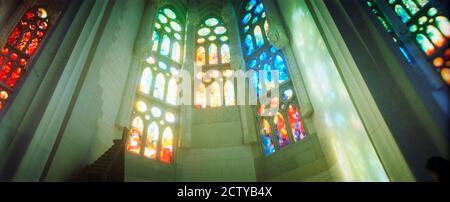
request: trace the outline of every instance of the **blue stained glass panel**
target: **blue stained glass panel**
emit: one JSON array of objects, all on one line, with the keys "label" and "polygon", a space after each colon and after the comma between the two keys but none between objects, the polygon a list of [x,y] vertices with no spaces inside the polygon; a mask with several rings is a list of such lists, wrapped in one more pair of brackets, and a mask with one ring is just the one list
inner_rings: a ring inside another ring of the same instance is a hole
[{"label": "blue stained glass panel", "polygon": [[267,59],[267,53],[266,52],[262,52],[260,55],[259,59],[263,62],[265,62]]},{"label": "blue stained glass panel", "polygon": [[287,80],[288,78],[287,69],[284,60],[281,56],[277,55],[275,58],[274,65],[275,63],[275,69],[279,71],[278,73],[279,75],[279,79],[280,83]]},{"label": "blue stained glass panel", "polygon": [[262,3],[260,3],[255,9],[255,14],[259,14],[264,11],[264,7]]},{"label": "blue stained glass panel", "polygon": [[246,35],[245,39],[246,55],[248,56],[252,54],[254,50],[253,40],[251,36],[250,35]]},{"label": "blue stained glass panel", "polygon": [[405,24],[408,20],[409,22],[410,17],[409,15],[404,9],[401,5],[396,5],[395,7],[395,11],[397,14],[401,19]]},{"label": "blue stained glass panel", "polygon": [[255,6],[256,2],[256,0],[250,0],[246,6],[246,10],[249,11]]},{"label": "blue stained glass panel", "polygon": [[262,139],[263,154],[266,156],[268,156],[274,153],[275,151],[274,143],[273,142],[272,138],[270,125],[266,119],[262,120],[260,132]]},{"label": "blue stained glass panel", "polygon": [[247,13],[244,17],[242,21],[242,22],[244,25],[248,23],[250,20],[252,16],[251,13]]},{"label": "blue stained glass panel", "polygon": [[251,62],[250,60],[249,67],[250,68],[252,69],[256,67],[257,63],[257,61],[256,60],[252,60]]}]

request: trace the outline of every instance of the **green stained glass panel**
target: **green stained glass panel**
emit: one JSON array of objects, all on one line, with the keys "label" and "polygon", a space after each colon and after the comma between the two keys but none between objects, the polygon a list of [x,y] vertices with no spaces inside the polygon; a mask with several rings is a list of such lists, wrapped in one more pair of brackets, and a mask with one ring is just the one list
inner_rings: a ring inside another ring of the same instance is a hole
[{"label": "green stained glass panel", "polygon": [[401,19],[405,24],[408,20],[409,22],[410,17],[409,15],[404,9],[401,5],[396,5],[395,7],[395,11],[397,15],[401,18]]},{"label": "green stained glass panel", "polygon": [[180,32],[182,30],[181,26],[177,23],[172,21],[171,23],[170,21],[170,24],[173,30],[178,31],[176,32]]},{"label": "green stained glass panel", "polygon": [[217,26],[214,30],[214,34],[215,33],[219,35],[223,34],[227,31],[225,27],[221,26],[219,26],[218,28]]},{"label": "green stained glass panel", "polygon": [[402,1],[405,6],[409,11],[412,15],[414,15],[420,10],[416,3],[415,4],[413,0],[402,0]]},{"label": "green stained glass panel", "polygon": [[212,26],[216,26],[219,22],[216,18],[210,18],[206,20],[205,23],[206,25],[212,27]]},{"label": "green stained glass panel", "polygon": [[165,15],[171,19],[176,19],[176,15],[172,10],[168,9],[164,9],[164,11]]},{"label": "green stained glass panel", "polygon": [[208,34],[212,31],[208,28],[202,28],[198,31],[198,35],[203,36],[209,35]]},{"label": "green stained glass panel", "polygon": [[158,14],[158,18],[160,22],[164,24],[168,22],[168,19],[162,14]]}]

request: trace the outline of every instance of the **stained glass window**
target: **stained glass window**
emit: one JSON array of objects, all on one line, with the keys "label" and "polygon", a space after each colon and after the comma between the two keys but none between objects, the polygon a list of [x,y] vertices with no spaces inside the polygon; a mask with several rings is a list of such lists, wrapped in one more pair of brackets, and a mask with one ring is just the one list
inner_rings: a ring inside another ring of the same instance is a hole
[{"label": "stained glass window", "polygon": [[156,159],[157,149],[159,134],[159,129],[158,124],[155,123],[157,122],[152,122],[148,128],[145,148],[144,155],[152,159]]},{"label": "stained glass window", "polygon": [[142,93],[147,94],[151,93],[150,92],[151,85],[152,79],[152,72],[150,68],[148,67],[146,68],[145,68],[142,74],[141,80],[140,82],[139,89]]},{"label": "stained glass window", "polygon": [[169,80],[168,86],[167,97],[167,101],[169,104],[176,105],[177,103],[177,91],[178,89],[176,80],[173,78]]},{"label": "stained glass window", "polygon": [[205,65],[206,63],[206,52],[204,47],[199,47],[197,50],[196,57],[196,61],[198,65]]},{"label": "stained glass window", "polygon": [[25,12],[21,19],[12,30],[7,39],[6,43],[0,51],[0,111],[3,110],[8,100],[14,92],[20,80],[28,69],[28,65],[31,61],[37,50],[50,29],[50,24],[49,20],[52,13],[49,13],[45,7],[34,7]]},{"label": "stained glass window", "polygon": [[221,59],[223,63],[230,63],[230,49],[228,45],[227,44],[223,44],[221,48]]},{"label": "stained glass window", "polygon": [[294,141],[296,141],[296,142],[301,140],[305,137],[306,133],[298,110],[296,106],[292,104],[291,103],[288,107],[288,115],[289,123],[292,133],[294,137]]},{"label": "stained glass window", "polygon": [[135,153],[139,153],[141,146],[141,138],[143,134],[143,130],[144,126],[143,125],[143,120],[139,117],[134,118],[131,125],[130,135],[130,139],[127,147],[128,151]]},{"label": "stained glass window", "polygon": [[[424,55],[437,73],[440,74],[444,82],[450,85],[450,82],[448,73],[450,70],[450,50],[449,46],[450,34],[450,24],[447,16],[436,7],[431,4],[429,0],[385,0],[393,10],[401,21],[406,25],[413,39],[419,48],[423,51]],[[394,28],[378,7],[378,5],[372,0],[366,0],[367,4],[371,8],[373,13],[379,18],[382,25],[386,27],[386,30],[394,36],[394,40],[400,45],[401,52],[407,56],[408,61],[411,61],[406,48],[402,46],[402,43],[395,34]]]},{"label": "stained glass window", "polygon": [[226,81],[224,87],[225,105],[228,106],[232,106],[236,104],[235,97],[234,85],[233,84],[231,81]]},{"label": "stained glass window", "polygon": [[218,83],[216,82],[215,82],[211,84],[210,93],[210,97],[209,95],[210,101],[211,108],[212,107],[218,107],[222,106],[222,102],[221,89]]},{"label": "stained glass window", "polygon": [[262,145],[263,150],[263,154],[266,156],[273,154],[275,151],[275,147],[273,141],[272,133],[270,125],[268,121],[264,119],[262,119],[260,126],[261,143]]},{"label": "stained glass window", "polygon": [[[287,63],[283,51],[278,49],[271,45],[267,37],[270,26],[267,20],[263,2],[260,0],[247,0],[242,14],[241,27],[242,46],[243,46],[247,68],[257,71],[261,70],[265,70],[262,75],[258,74],[253,74],[252,83],[256,88],[258,94],[267,93],[268,95],[275,85],[275,79],[272,71],[276,70],[280,89],[286,89],[281,91],[282,101],[277,96],[270,101],[270,107],[280,106],[278,112],[267,116],[262,116],[262,113],[266,112],[266,106],[262,104],[258,104],[256,112],[258,115],[260,133],[261,137],[262,153],[266,156],[270,155],[283,148],[288,146],[291,142],[299,142],[307,136],[301,119],[300,112],[295,108],[286,106],[298,106],[289,76]],[[263,90],[263,83],[265,87]]]},{"label": "stained glass window", "polygon": [[206,88],[205,84],[201,83],[198,87],[195,96],[195,106],[198,108],[205,108],[206,106]]},{"label": "stained glass window", "polygon": [[132,153],[165,163],[173,163],[174,150],[173,146],[178,126],[178,117],[179,109],[177,105],[178,95],[178,85],[175,76],[181,68],[184,42],[184,28],[183,23],[186,19],[179,16],[170,6],[161,8],[157,11],[156,20],[151,37],[151,50],[148,58],[143,58],[139,84],[136,92],[133,110],[133,117],[139,117],[132,119],[127,146],[128,151]]},{"label": "stained glass window", "polygon": [[160,160],[167,163],[171,163],[172,162],[173,154],[173,132],[170,126],[164,130],[162,140],[162,145],[160,155]]},{"label": "stained glass window", "polygon": [[248,55],[248,56],[252,54],[254,49],[253,40],[251,35],[249,34],[247,34],[245,38],[245,45],[246,51],[246,55]]},{"label": "stained glass window", "polygon": [[[197,56],[196,60],[197,64],[203,65],[207,65],[228,64],[230,61],[230,55],[228,35],[228,31],[223,22],[222,19],[215,17],[209,17],[205,19],[198,29],[197,34]],[[206,53],[204,46],[209,51]],[[204,60],[208,57],[208,61]]]},{"label": "stained glass window", "polygon": [[210,62],[208,63],[212,65],[214,64],[218,64],[219,59],[218,56],[218,51],[217,47],[213,42],[209,47],[208,52],[209,58],[208,62]]},{"label": "stained glass window", "polygon": [[[201,79],[203,84],[196,87],[195,98],[195,106],[198,108],[206,108],[207,106],[216,107],[234,105],[234,103],[229,100],[227,101],[224,93],[225,89],[219,86],[213,84],[217,82],[216,77],[206,80],[204,77],[206,72],[210,70],[220,72],[224,72],[229,69],[229,65],[231,61],[231,55],[229,41],[228,30],[221,17],[209,16],[202,20],[200,25],[197,30],[196,35],[196,64],[201,67],[201,72],[197,75],[197,79]],[[213,93],[214,93],[212,98],[207,103],[206,96],[206,92],[208,88]],[[233,82],[226,87],[230,87],[229,85],[234,85]],[[227,98],[231,100],[231,95]],[[226,89],[230,90],[231,88]]]},{"label": "stained glass window", "polygon": [[163,74],[161,73],[159,73],[156,78],[155,83],[154,94],[152,95],[156,98],[161,99],[159,100],[164,100],[164,96],[165,90],[164,92],[165,86],[165,78]]}]

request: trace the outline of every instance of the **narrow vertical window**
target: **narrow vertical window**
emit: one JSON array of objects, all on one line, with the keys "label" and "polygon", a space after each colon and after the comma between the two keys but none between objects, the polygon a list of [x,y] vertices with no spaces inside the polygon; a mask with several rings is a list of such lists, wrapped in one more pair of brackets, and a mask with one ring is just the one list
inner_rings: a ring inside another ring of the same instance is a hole
[{"label": "narrow vertical window", "polygon": [[169,127],[168,127],[164,130],[162,140],[162,145],[161,149],[160,156],[161,161],[166,163],[170,163],[172,162],[173,142],[173,132],[171,128]]},{"label": "narrow vertical window", "polygon": [[261,122],[260,129],[260,133],[262,141],[261,142],[263,149],[263,154],[266,156],[273,154],[275,151],[275,147],[273,141],[271,128],[269,123],[267,120],[263,119]]},{"label": "narrow vertical window", "polygon": [[[201,20],[201,23],[197,29],[196,36],[196,64],[201,66],[201,71],[195,76],[202,81],[201,85],[197,86],[195,94],[195,104],[197,108],[206,108],[206,106],[216,107],[227,106],[226,96],[223,92],[222,86],[216,85],[214,84],[219,76],[218,72],[223,73],[230,69],[231,53],[229,42],[228,30],[226,25],[220,17],[214,16],[207,16],[205,19]],[[206,72],[211,70],[215,73],[212,79],[205,79]],[[206,87],[208,87],[213,93],[208,102],[206,99]]]},{"label": "narrow vertical window", "polygon": [[232,82],[230,81],[226,81],[224,87],[225,105],[228,106],[232,106],[236,104],[235,97],[234,86]]},{"label": "narrow vertical window", "polygon": [[0,113],[4,108],[8,100],[15,91],[17,86],[27,70],[29,72],[29,66],[36,52],[40,47],[50,28],[50,20],[53,13],[49,13],[45,6],[38,6],[30,9],[22,16],[20,20],[13,29],[6,40],[6,44],[0,49]]},{"label": "narrow vertical window", "polygon": [[[277,149],[281,149],[290,145],[292,139],[294,143],[298,143],[306,137],[306,132],[301,119],[300,112],[292,106],[300,106],[299,105],[292,87],[292,83],[289,76],[288,67],[283,51],[276,48],[268,43],[267,34],[270,30],[270,25],[266,18],[266,14],[263,2],[260,0],[247,0],[245,6],[241,15],[242,19],[241,30],[242,46],[245,54],[245,60],[248,68],[258,72],[263,70],[263,74],[254,74],[251,80],[251,84],[254,85],[258,95],[266,94],[267,98],[276,85],[274,77],[278,77],[279,87],[283,95],[282,99],[276,97],[271,100],[269,104],[271,107],[280,106],[279,111],[275,113],[266,114],[266,105],[259,103],[256,111],[260,122],[258,125],[260,133],[262,149],[262,153],[266,156],[275,153]],[[273,75],[275,71],[279,74]]]},{"label": "narrow vertical window", "polygon": [[144,128],[143,121],[140,117],[136,117],[132,122],[131,126],[132,126],[131,130],[130,131],[130,140],[129,140],[127,148],[128,148],[128,151],[135,153],[140,153],[142,134],[143,136],[143,130]]},{"label": "narrow vertical window", "polygon": [[144,153],[145,156],[152,159],[156,159],[157,148],[159,135],[159,129],[158,125],[154,122],[152,122],[148,128],[146,140],[146,147]]},{"label": "narrow vertical window", "polygon": [[140,80],[135,97],[133,115],[139,117],[139,119],[132,119],[129,134],[128,152],[135,154],[141,155],[149,159],[168,164],[173,163],[174,147],[174,140],[177,136],[176,132],[178,128],[178,120],[179,109],[177,105],[178,95],[178,86],[175,76],[179,71],[183,62],[183,49],[185,37],[184,24],[185,18],[175,12],[172,6],[168,5],[158,9],[156,16],[156,20],[153,27],[153,32],[151,36],[151,50],[147,53],[148,57],[142,59]]},{"label": "narrow vertical window", "polygon": [[210,45],[208,50],[209,60],[209,64],[218,64],[218,51],[217,47],[214,43]]},{"label": "narrow vertical window", "polygon": [[149,67],[148,67],[146,68],[145,68],[142,74],[140,83],[139,87],[139,91],[145,94],[149,94],[150,92],[151,85],[152,79],[152,73]]}]

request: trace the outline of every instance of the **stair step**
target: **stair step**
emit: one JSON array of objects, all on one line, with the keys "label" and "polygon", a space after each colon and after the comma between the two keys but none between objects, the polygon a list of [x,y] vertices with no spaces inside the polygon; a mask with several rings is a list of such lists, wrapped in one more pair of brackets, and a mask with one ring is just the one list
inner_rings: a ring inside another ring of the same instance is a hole
[{"label": "stair step", "polygon": [[[85,167],[81,172],[69,180],[75,182],[80,182],[99,181],[106,180],[102,177],[108,168],[112,163],[120,163],[118,162],[113,162],[117,155],[123,154],[124,148],[124,141],[120,139],[115,139],[117,140],[113,140],[113,145],[107,150],[97,159],[90,165]],[[119,174],[122,173],[117,171],[123,170],[123,165],[117,165],[113,167],[112,175],[108,181],[123,181],[123,174]],[[123,161],[123,158],[118,157],[117,161]]]}]

